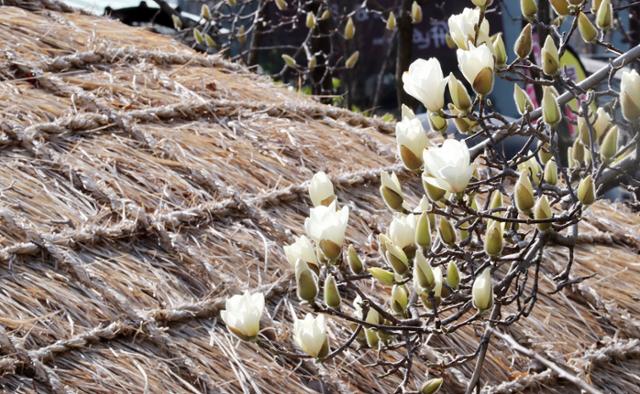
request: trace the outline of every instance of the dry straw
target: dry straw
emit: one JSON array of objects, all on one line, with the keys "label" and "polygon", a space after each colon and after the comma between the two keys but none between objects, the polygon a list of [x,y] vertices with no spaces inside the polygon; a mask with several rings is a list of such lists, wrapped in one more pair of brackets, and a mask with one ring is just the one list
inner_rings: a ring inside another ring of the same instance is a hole
[{"label": "dry straw", "polygon": [[[332,176],[341,200],[349,203],[354,213],[348,236],[369,258],[375,258],[366,235],[380,230],[389,219],[376,193],[380,171],[398,170],[393,145],[393,125],[335,108],[323,106],[275,84],[217,56],[201,56],[164,36],[75,12],[55,1],[9,1],[0,10],[0,112],[0,148],[3,170],[0,174],[0,259],[3,263],[0,288],[0,382],[5,390],[25,392],[283,392],[389,392],[402,377],[375,378],[384,370],[365,366],[376,358],[372,351],[348,351],[325,365],[292,359],[283,354],[238,341],[221,326],[218,315],[226,296],[252,287],[265,290],[271,320],[267,334],[290,344],[290,307],[302,314],[291,288],[290,270],[280,246],[299,233],[308,208],[305,183],[315,171],[325,170]],[[575,275],[596,275],[551,297],[552,281],[544,281],[539,302],[531,316],[508,329],[504,335],[575,377],[604,391],[633,392],[638,388],[639,346],[640,220],[623,206],[599,203],[588,210],[576,254]],[[482,381],[492,392],[570,392],[578,390],[569,380],[500,340],[490,350]],[[413,377],[420,382],[430,366],[434,376],[450,348],[459,354],[474,348],[480,338],[469,328],[420,350],[420,360]],[[444,373],[446,392],[459,392],[471,373],[472,365],[459,365]],[[548,248],[542,268],[545,275],[557,275],[566,247]],[[350,335],[332,323],[332,335],[344,339]],[[406,191],[415,196],[421,185],[409,184]]]}]

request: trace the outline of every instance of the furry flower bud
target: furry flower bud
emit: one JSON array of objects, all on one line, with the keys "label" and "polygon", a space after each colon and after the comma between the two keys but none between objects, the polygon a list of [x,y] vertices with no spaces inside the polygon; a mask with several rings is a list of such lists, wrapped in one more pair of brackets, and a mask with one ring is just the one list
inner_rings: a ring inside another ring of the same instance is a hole
[{"label": "furry flower bud", "polygon": [[481,312],[489,309],[493,303],[493,287],[490,268],[486,268],[474,281],[472,289],[472,300],[473,306]]},{"label": "furry flower bud", "polygon": [[580,12],[578,16],[578,26],[579,32],[582,38],[585,43],[591,43],[595,41],[598,36],[598,32],[595,26],[583,12]]},{"label": "furry flower bud", "polygon": [[542,50],[542,68],[545,75],[553,76],[557,74],[559,70],[560,63],[558,49],[551,35],[547,35]]},{"label": "furry flower bud", "polygon": [[504,239],[503,228],[501,223],[492,220],[488,226],[484,241],[484,249],[487,254],[492,257],[499,257],[502,251],[504,244]]},{"label": "furry flower bud", "polygon": [[580,181],[578,187],[577,192],[577,196],[579,200],[583,205],[587,206],[592,204],[595,200],[596,196],[595,185],[592,176],[588,175]]},{"label": "furry flower bud", "polygon": [[354,37],[356,30],[353,20],[351,17],[349,17],[346,24],[345,25],[344,32],[344,36],[345,40],[350,40]]},{"label": "furry flower bud", "polygon": [[532,24],[527,24],[523,29],[520,34],[515,43],[514,48],[514,52],[519,59],[526,59],[529,55],[531,51],[532,47]]},{"label": "furry flower bud", "polygon": [[534,205],[534,191],[527,172],[521,172],[518,180],[516,183],[514,190],[516,206],[519,211],[523,213],[528,213]]},{"label": "furry flower bud", "polygon": [[302,300],[312,303],[318,293],[317,279],[313,271],[309,267],[307,263],[302,260],[298,260],[295,269],[295,274],[297,290],[297,295],[301,301]]},{"label": "furry flower bud", "polygon": [[[552,213],[550,205],[546,195],[542,195],[537,201],[535,205],[533,210],[534,214],[534,219],[539,220],[543,220],[552,218]],[[536,226],[540,231],[544,231],[548,230],[551,226],[551,222],[545,222],[541,223],[537,223]]]},{"label": "furry flower bud", "polygon": [[341,297],[337,285],[335,278],[331,274],[326,277],[324,284],[324,301],[326,305],[332,308],[338,308],[341,302]]}]

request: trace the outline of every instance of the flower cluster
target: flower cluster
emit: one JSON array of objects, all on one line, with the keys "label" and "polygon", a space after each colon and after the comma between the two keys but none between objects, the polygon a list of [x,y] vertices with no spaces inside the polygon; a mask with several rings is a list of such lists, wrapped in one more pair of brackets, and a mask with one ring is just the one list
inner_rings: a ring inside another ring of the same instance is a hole
[{"label": "flower cluster", "polygon": [[[521,0],[522,17],[528,22],[515,42],[511,64],[500,33],[492,35],[485,14],[490,1],[474,0],[475,8],[468,8],[448,19],[450,44],[456,47],[459,72],[444,76],[438,59],[417,59],[402,76],[403,89],[425,107],[431,138],[419,117],[404,104],[396,128],[397,154],[405,169],[401,172],[381,172],[379,193],[389,212],[389,223],[364,246],[347,237],[350,208],[338,200],[332,180],[323,172],[316,173],[309,182],[310,210],[301,235],[283,249],[295,278],[296,297],[309,311],[302,320],[294,316],[292,340],[303,356],[323,362],[336,356],[354,342],[389,354],[380,356],[376,365],[395,365],[406,374],[399,391],[406,391],[415,349],[426,344],[431,336],[452,335],[461,328],[473,324],[484,324],[486,332],[475,353],[452,356],[441,368],[479,358],[468,391],[474,391],[481,369],[483,351],[495,326],[508,325],[529,314],[536,301],[544,246],[555,243],[573,248],[582,212],[595,202],[605,182],[620,171],[619,163],[634,159],[633,153],[640,143],[637,134],[626,147],[620,147],[621,124],[630,129],[640,124],[640,75],[635,71],[623,71],[617,100],[624,121],[615,122],[615,108],[609,105],[598,107],[593,91],[578,96],[590,88],[569,81],[560,62],[565,43],[552,33],[545,37],[537,63],[532,60],[533,30],[539,24],[535,0]],[[264,301],[262,294],[231,296],[221,316],[231,332],[244,340],[257,337]],[[592,13],[596,26],[584,12],[584,2],[552,2],[553,10],[560,16],[573,18],[584,41],[593,42],[591,27],[598,36],[611,27],[611,3],[603,0]],[[506,75],[511,80],[514,74],[522,77],[514,86],[513,100],[521,118],[511,122],[495,111],[489,99],[496,79]],[[511,135],[527,136],[527,143],[513,157],[506,157],[499,143]],[[338,332],[329,332],[327,323],[341,323],[351,332],[348,340],[331,350]],[[446,382],[440,377],[431,377],[420,382],[420,393],[436,393]],[[551,278],[560,290],[570,283],[571,252],[564,271]],[[462,134],[484,138],[474,144],[446,136],[449,122]],[[562,129],[571,125],[575,130],[570,143],[562,146]],[[542,94],[539,108],[535,108],[530,85],[537,84]],[[576,120],[572,121],[565,108],[570,98],[576,99]]]}]

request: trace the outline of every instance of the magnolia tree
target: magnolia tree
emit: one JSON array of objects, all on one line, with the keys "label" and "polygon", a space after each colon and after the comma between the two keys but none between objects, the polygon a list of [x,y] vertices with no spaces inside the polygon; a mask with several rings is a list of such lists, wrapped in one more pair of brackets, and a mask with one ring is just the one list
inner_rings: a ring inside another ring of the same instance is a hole
[{"label": "magnolia tree", "polygon": [[[375,256],[363,260],[364,251],[344,238],[349,223],[349,207],[338,201],[330,178],[320,171],[309,182],[310,213],[304,224],[305,233],[283,249],[294,273],[298,299],[313,312],[293,322],[292,344],[280,344],[292,357],[308,357],[323,363],[347,349],[376,348],[386,375],[399,372],[403,378],[396,392],[434,393],[447,383],[440,375],[445,369],[467,363],[475,364],[466,392],[476,390],[492,334],[530,314],[538,296],[541,258],[546,245],[564,245],[572,251],[554,280],[557,291],[582,279],[570,275],[581,216],[609,184],[627,171],[637,168],[640,146],[637,130],[640,113],[640,77],[636,71],[619,70],[640,55],[639,46],[623,54],[603,39],[612,26],[614,11],[609,0],[586,2],[559,0],[550,2],[557,15],[571,20],[571,30],[563,33],[535,18],[537,6],[534,0],[521,0],[523,14],[529,21],[513,48],[517,59],[508,64],[506,49],[500,35],[490,36],[490,25],[484,17],[487,5],[483,0],[473,0],[474,7],[449,18],[450,36],[455,43],[461,78],[444,76],[437,58],[415,60],[401,78],[406,92],[425,105],[431,130],[444,131],[450,121],[476,144],[444,137],[444,142],[429,140],[421,122],[408,107],[402,107],[402,120],[396,124],[397,153],[405,168],[402,174],[381,173],[380,196],[393,215],[385,233],[375,234]],[[560,67],[559,58],[567,42],[576,31],[588,42],[599,42],[620,56],[605,68],[579,84],[571,80]],[[464,354],[448,354],[433,366],[430,376],[412,376],[411,369],[421,350],[438,337],[450,336],[466,326],[485,326],[476,349]],[[230,331],[245,341],[259,337],[264,298],[260,293],[231,296],[222,317]],[[522,118],[512,121],[495,112],[488,97],[498,77],[514,81],[514,99]],[[558,126],[564,121],[565,107],[571,98],[578,101],[576,140],[566,153],[558,142]],[[542,26],[548,30],[539,65],[529,61],[532,29]],[[527,136],[527,142],[513,158],[504,158],[497,144],[514,135]],[[425,192],[416,206],[409,203],[400,179],[419,178]],[[343,325],[352,335],[340,343],[330,343],[326,323],[329,318]],[[541,85],[543,92],[540,108],[535,108],[521,84]],[[614,90],[611,82],[616,72],[621,72],[620,91]],[[596,107],[603,97],[611,100],[606,109]],[[596,90],[598,81],[609,81],[604,89]],[[612,122],[619,108],[623,119]],[[624,133],[628,143],[618,143]]]}]

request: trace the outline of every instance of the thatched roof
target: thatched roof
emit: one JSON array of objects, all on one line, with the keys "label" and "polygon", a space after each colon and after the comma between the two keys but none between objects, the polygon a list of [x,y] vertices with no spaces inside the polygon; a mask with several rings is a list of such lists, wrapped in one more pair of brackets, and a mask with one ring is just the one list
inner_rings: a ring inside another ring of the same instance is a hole
[{"label": "thatched roof", "polygon": [[[363,252],[369,252],[367,236],[390,219],[376,192],[380,171],[397,167],[391,125],[317,103],[217,57],[205,57],[168,38],[105,19],[74,13],[51,2],[10,1],[26,8],[0,7],[0,108],[2,112],[0,146],[3,170],[0,174],[0,351],[0,384],[8,391],[31,392],[310,392],[390,392],[402,377],[375,378],[383,370],[364,366],[376,356],[372,350],[348,351],[325,365],[289,359],[229,335],[217,316],[226,296],[251,287],[267,291],[269,313],[279,341],[290,343],[290,307],[300,310],[281,245],[300,233],[309,205],[304,182],[317,170],[327,170],[338,187],[338,198],[353,207],[349,237]],[[553,281],[542,279],[541,295],[533,314],[507,330],[521,343],[605,391],[621,393],[638,390],[640,363],[640,257],[640,219],[625,207],[600,202],[586,212],[574,274],[596,276],[550,297]],[[555,374],[496,340],[490,349],[482,381],[502,392],[525,390],[564,393],[578,390]],[[451,349],[462,352],[476,348],[480,332],[469,327],[422,350],[412,378],[422,380],[429,364]],[[446,392],[460,392],[473,369],[469,363],[445,372]],[[547,251],[542,267],[545,275],[555,275],[568,250],[557,246]],[[349,336],[341,322],[330,322],[334,343]],[[408,183],[416,198],[421,185]]]}]

